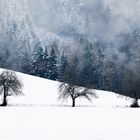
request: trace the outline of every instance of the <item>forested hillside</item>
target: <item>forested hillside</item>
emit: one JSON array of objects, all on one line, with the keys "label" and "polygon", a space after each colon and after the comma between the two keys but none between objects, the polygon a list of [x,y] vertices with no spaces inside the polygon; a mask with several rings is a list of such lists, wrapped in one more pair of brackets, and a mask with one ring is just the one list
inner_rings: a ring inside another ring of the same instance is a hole
[{"label": "forested hillside", "polygon": [[45,0],[33,0],[29,1],[23,0],[0,0],[0,67],[18,71],[25,73],[50,79],[93,88],[112,91],[132,97],[136,99],[140,98],[140,46],[140,24],[139,26],[140,16],[136,13],[139,13],[140,2],[138,1],[124,0],[124,2],[112,0],[100,0],[102,1],[94,0],[81,0],[77,1],[73,0]]}]

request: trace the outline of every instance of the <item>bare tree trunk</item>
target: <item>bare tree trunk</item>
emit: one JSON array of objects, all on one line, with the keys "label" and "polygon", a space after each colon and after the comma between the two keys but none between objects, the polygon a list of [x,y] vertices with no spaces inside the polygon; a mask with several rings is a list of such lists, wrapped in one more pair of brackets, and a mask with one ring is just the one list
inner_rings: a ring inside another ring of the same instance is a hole
[{"label": "bare tree trunk", "polygon": [[7,98],[6,100],[7,96],[5,88],[4,90],[3,101],[3,102],[1,106],[7,106]]},{"label": "bare tree trunk", "polygon": [[131,107],[139,107],[138,100],[139,99],[135,98],[133,103],[132,103]]},{"label": "bare tree trunk", "polygon": [[2,106],[7,106],[7,99],[6,101],[7,96],[5,96],[4,95],[3,100]]},{"label": "bare tree trunk", "polygon": [[75,107],[75,98],[72,98],[72,107]]}]

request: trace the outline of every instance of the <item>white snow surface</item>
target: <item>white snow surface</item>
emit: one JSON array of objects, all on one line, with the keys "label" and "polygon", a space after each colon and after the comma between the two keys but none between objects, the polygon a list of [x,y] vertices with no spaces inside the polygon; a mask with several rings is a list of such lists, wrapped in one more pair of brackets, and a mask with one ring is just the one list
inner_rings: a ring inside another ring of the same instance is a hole
[{"label": "white snow surface", "polygon": [[[140,124],[139,126],[140,111],[139,109],[129,108],[128,105],[130,105],[131,101],[124,98],[118,98],[117,95],[111,92],[101,91],[95,91],[99,98],[93,99],[90,103],[86,100],[78,99],[76,103],[77,107],[74,108],[70,107],[71,103],[71,100],[64,102],[58,100],[58,87],[60,83],[53,81],[31,76],[25,74],[17,73],[17,75],[23,80],[24,86],[23,91],[25,96],[17,97],[9,97],[8,100],[9,106],[5,107],[0,107],[0,140],[140,140]],[[1,68],[0,72],[3,70]]]}]

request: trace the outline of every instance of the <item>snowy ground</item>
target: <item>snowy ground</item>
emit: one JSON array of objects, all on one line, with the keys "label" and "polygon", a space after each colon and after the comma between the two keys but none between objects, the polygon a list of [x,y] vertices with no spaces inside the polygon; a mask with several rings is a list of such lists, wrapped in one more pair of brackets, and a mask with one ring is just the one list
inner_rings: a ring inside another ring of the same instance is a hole
[{"label": "snowy ground", "polygon": [[132,102],[129,100],[125,100],[125,98],[119,98],[113,93],[106,92],[102,91],[96,91],[100,99],[95,99],[90,103],[85,100],[81,100],[76,103],[78,107],[74,108],[70,108],[71,101],[66,102],[62,103],[57,100],[58,94],[58,84],[60,83],[23,74],[17,73],[22,78],[24,85],[23,93],[26,95],[18,98],[12,97],[8,99],[9,103],[9,107],[0,107],[0,140],[140,140],[140,124],[139,126],[140,110],[138,109],[128,108],[128,105]]},{"label": "snowy ground", "polygon": [[140,140],[140,124],[139,126],[140,110],[138,109],[119,108],[115,109],[109,108],[104,109],[100,108],[68,108],[44,107],[11,107],[7,108],[0,108],[1,115],[0,118],[0,139],[3,140]]}]

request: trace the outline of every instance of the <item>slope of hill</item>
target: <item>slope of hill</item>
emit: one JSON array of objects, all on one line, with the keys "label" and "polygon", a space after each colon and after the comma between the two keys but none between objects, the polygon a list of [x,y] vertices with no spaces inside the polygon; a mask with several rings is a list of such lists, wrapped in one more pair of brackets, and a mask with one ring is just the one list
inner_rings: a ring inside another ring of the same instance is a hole
[{"label": "slope of hill", "polygon": [[[58,100],[58,94],[59,96],[58,89],[60,83],[55,81],[49,80],[42,78],[37,77],[24,74],[17,72],[17,74],[21,80],[22,80],[24,85],[23,90],[24,96],[16,97],[9,97],[8,100],[10,106],[16,105],[19,106],[59,106],[66,105],[70,106],[71,105],[71,101],[70,99],[66,102]],[[130,105],[130,101],[132,100],[126,100],[125,96],[124,98],[123,96],[118,98],[118,95],[114,93],[105,91],[101,91],[95,90],[96,94],[97,94],[98,98],[94,99],[90,102],[89,102],[85,99],[77,99],[76,104],[77,102],[77,106],[85,106],[108,107],[116,107]],[[1,72],[2,70],[2,69],[0,70]]]},{"label": "slope of hill", "polygon": [[[123,108],[121,107],[117,108],[113,108],[121,105],[124,107],[130,102],[125,100],[121,98],[117,98],[114,93],[110,93],[103,91],[96,91],[99,97],[98,99],[93,99],[93,103],[88,103],[85,99],[77,102],[78,107],[74,108],[69,107],[64,105],[69,105],[71,101],[69,101],[61,106],[61,102],[57,100],[58,94],[57,90],[59,83],[52,81],[31,76],[19,73],[16,73],[20,76],[24,83],[23,93],[26,95],[18,98],[12,97],[9,98],[9,107],[0,107],[0,136],[2,140],[65,140],[133,140],[140,140],[140,133],[139,135],[140,128],[138,124],[140,115],[139,109]],[[79,106],[80,105],[86,105],[84,106]],[[3,70],[1,68],[0,72]]]}]

